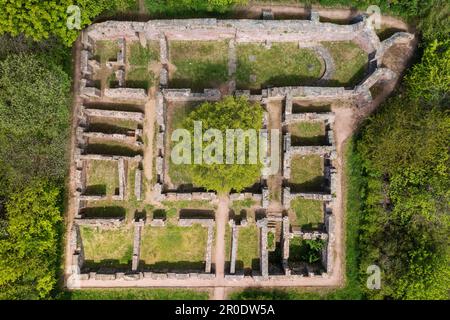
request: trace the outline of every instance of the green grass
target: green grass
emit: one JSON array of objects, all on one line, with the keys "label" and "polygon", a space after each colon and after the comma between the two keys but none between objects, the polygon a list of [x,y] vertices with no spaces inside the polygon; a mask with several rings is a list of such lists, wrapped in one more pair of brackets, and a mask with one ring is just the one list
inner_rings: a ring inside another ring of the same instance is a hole
[{"label": "green grass", "polygon": [[267,249],[270,251],[274,251],[276,247],[275,236],[274,232],[273,231],[269,231],[267,235],[267,243],[268,241]]},{"label": "green grass", "polygon": [[119,186],[118,167],[118,161],[110,161],[92,160],[88,162],[87,178],[86,189],[86,194],[98,195],[106,195],[111,196],[115,194],[116,190]]},{"label": "green grass", "polygon": [[66,300],[141,300],[207,300],[209,296],[207,292],[181,289],[82,289],[84,290],[67,291],[63,293],[61,299]]},{"label": "green grass", "polygon": [[181,227],[169,224],[165,227],[145,227],[142,237],[141,252],[140,258],[149,269],[154,270],[162,270],[166,269],[171,270],[202,269],[204,264],[207,236],[207,229],[199,225],[194,225],[190,227]]},{"label": "green grass", "polygon": [[324,178],[324,162],[322,158],[318,155],[306,155],[304,156],[293,156],[291,160],[291,176],[289,181],[292,189],[298,192],[306,192],[321,191]]},{"label": "green grass", "polygon": [[[172,183],[176,185],[192,184],[192,165],[188,164],[174,164],[169,158],[168,173]],[[169,130],[169,136],[171,136],[173,131],[180,128],[183,128],[183,123],[190,113],[195,107],[194,105],[188,104],[187,105],[177,106],[171,106],[177,109],[172,111],[173,115]],[[170,142],[170,150],[175,144],[175,142]]]},{"label": "green grass", "polygon": [[130,145],[126,145],[120,142],[114,141],[100,141],[96,142],[94,139],[90,139],[89,143],[86,148],[86,153],[89,154],[111,155],[120,156],[128,156],[133,157],[137,155],[142,155],[142,150],[136,147]]},{"label": "green grass", "polygon": [[138,123],[134,121],[122,119],[111,119],[95,118],[93,117],[89,119],[89,126],[88,128],[90,132],[118,133],[126,134],[129,130],[136,130],[138,126]]},{"label": "green grass", "polygon": [[309,230],[310,229],[316,229],[320,227],[324,222],[324,214],[323,203],[322,201],[299,198],[295,198],[291,203],[292,210],[295,212],[296,220],[295,225],[299,226],[303,229]]},{"label": "green grass", "polygon": [[237,258],[236,269],[252,270],[251,269],[257,270],[259,267],[259,230],[257,226],[253,224],[247,225],[249,226],[239,228]]},{"label": "green grass", "polygon": [[95,58],[99,60],[101,64],[106,64],[106,62],[111,61],[116,61],[117,59],[117,53],[119,52],[119,48],[117,42],[112,40],[98,40],[100,41],[96,41],[95,45],[94,54]]},{"label": "green grass", "polygon": [[190,88],[197,91],[206,88],[217,88],[227,82],[228,78],[228,44],[224,41],[171,41],[169,45],[170,47],[170,62],[174,65],[174,70],[170,72],[169,86],[175,88]]},{"label": "green grass", "polygon": [[147,90],[151,85],[153,85],[155,77],[153,72],[149,71],[147,67],[134,67],[132,68],[126,72],[126,86],[132,88],[138,88]]},{"label": "green grass", "polygon": [[154,61],[159,61],[159,46],[156,41],[153,41],[149,43],[148,42],[146,47],[144,47],[137,41],[129,44],[129,51],[128,60],[129,64],[135,67],[148,67],[148,64]]},{"label": "green grass", "polygon": [[[237,47],[237,56],[238,58],[236,76],[236,84],[239,89],[260,89],[269,86],[283,86],[304,85],[312,83],[320,78],[322,66],[320,61],[313,51],[306,49],[299,49],[297,44],[291,43],[273,43],[271,48],[267,49],[261,44],[239,44]],[[257,79],[250,79],[255,75]]]},{"label": "green grass", "polygon": [[162,203],[165,207],[169,208],[180,209],[215,209],[216,207],[215,205],[211,204],[211,202],[207,200],[180,200],[176,201],[162,201]]},{"label": "green grass", "polygon": [[350,41],[344,41],[342,42],[326,42],[322,43],[330,52],[334,60],[336,70],[334,75],[330,80],[329,85],[340,86],[353,86],[359,83],[363,79],[368,62],[368,55],[356,44]]},{"label": "green grass", "polygon": [[133,242],[133,228],[123,227],[116,229],[100,229],[88,227],[80,227],[81,235],[83,243],[85,255],[85,262],[84,266],[89,267],[99,267],[97,266],[108,267],[123,268],[128,266],[132,258]]},{"label": "green grass", "polygon": [[289,125],[289,131],[291,134],[291,139],[292,145],[297,146],[323,145],[326,143],[325,132],[325,125],[323,121],[319,122],[300,122]]}]

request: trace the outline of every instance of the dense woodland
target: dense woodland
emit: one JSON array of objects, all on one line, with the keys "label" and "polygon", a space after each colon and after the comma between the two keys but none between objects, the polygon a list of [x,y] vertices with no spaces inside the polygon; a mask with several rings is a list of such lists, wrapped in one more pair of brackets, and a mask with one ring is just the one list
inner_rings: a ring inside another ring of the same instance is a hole
[{"label": "dense woodland", "polygon": [[[400,16],[418,27],[420,42],[415,64],[407,73],[401,87],[361,127],[348,148],[347,251],[347,287],[339,290],[325,293],[249,291],[237,294],[233,298],[408,299],[447,299],[450,286],[449,217],[449,157],[448,150],[450,135],[449,101],[450,75],[450,4],[444,0],[365,0],[361,1],[339,0],[302,1],[302,3],[365,9],[369,4],[378,4],[383,12]],[[82,7],[82,26],[90,25],[100,14],[103,18],[137,11],[137,2],[130,0],[84,0],[46,1],[0,0],[0,186],[0,299],[44,299],[60,297],[61,251],[64,231],[62,222],[65,203],[65,185],[68,169],[68,146],[70,115],[71,46],[79,31],[66,29],[67,8],[71,3]],[[150,16],[200,16],[225,15],[237,4],[245,4],[246,0],[145,0]],[[382,290],[366,290],[365,284],[367,265],[378,264],[382,270]]]}]

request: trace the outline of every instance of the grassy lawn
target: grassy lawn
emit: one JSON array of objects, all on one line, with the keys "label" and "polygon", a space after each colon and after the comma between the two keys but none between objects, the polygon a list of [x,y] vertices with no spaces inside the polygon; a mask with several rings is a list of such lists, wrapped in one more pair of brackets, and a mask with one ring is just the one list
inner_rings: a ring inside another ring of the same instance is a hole
[{"label": "grassy lawn", "polygon": [[232,237],[232,230],[230,226],[228,225],[226,225],[225,232],[225,261],[228,262],[231,260],[231,255]]},{"label": "grassy lawn", "polygon": [[216,205],[211,204],[211,202],[207,200],[179,200],[177,201],[162,201],[162,203],[165,207],[169,208],[180,209],[216,209]]},{"label": "grassy lawn", "polygon": [[316,112],[320,113],[321,112],[331,112],[331,105],[325,105],[322,103],[310,103],[305,105],[297,103],[294,100],[293,105],[293,110],[292,108],[293,113],[299,113]]},{"label": "grassy lawn", "polygon": [[257,270],[259,267],[259,230],[257,226],[253,224],[247,225],[249,226],[239,228],[237,258],[236,269],[253,270],[251,269]]},{"label": "grassy lawn", "polygon": [[207,229],[199,225],[194,225],[190,227],[180,227],[169,223],[166,227],[145,227],[142,238],[141,253],[141,259],[150,270],[161,270],[166,269],[171,270],[202,269],[204,265],[205,254],[207,238]]},{"label": "grassy lawn", "polygon": [[136,147],[129,145],[124,144],[120,142],[115,141],[95,140],[97,139],[89,139],[89,143],[86,148],[86,153],[89,154],[112,155],[121,156],[128,156],[133,157],[137,155],[142,155],[142,150]]},{"label": "grassy lawn", "polygon": [[321,191],[324,178],[324,160],[318,155],[307,155],[303,156],[293,156],[291,160],[291,176],[289,181],[292,189],[299,192],[302,191],[306,192],[313,191]]},{"label": "grassy lawn", "polygon": [[289,125],[289,131],[291,134],[291,139],[292,145],[297,146],[320,145],[326,144],[325,129],[325,125],[323,121],[318,122],[300,122]]},{"label": "grassy lawn", "polygon": [[148,42],[146,47],[144,47],[137,41],[129,44],[128,51],[128,63],[135,67],[147,67],[150,62],[155,61],[159,61],[159,44],[155,41]]},{"label": "grassy lawn", "polygon": [[85,254],[85,267],[108,267],[123,268],[128,266],[132,258],[133,244],[133,228],[125,227],[118,229],[111,229],[105,230],[81,226],[80,228]]},{"label": "grassy lawn", "polygon": [[144,67],[131,67],[133,68],[127,70],[126,75],[125,82],[126,80],[126,87],[133,88],[138,88],[147,90],[152,84],[153,86],[155,76],[154,76],[153,72],[149,71],[148,68]]},{"label": "grassy lawn", "polygon": [[116,61],[117,59],[117,54],[119,51],[119,47],[116,41],[110,40],[100,40],[95,42],[94,54],[95,58],[96,59],[102,64],[106,64],[106,62],[111,61]]},{"label": "grassy lawn", "polygon": [[119,119],[111,119],[97,118],[91,117],[89,120],[89,126],[88,128],[90,132],[94,132],[113,133],[125,134],[131,130],[136,130],[138,126],[137,122],[131,120]]},{"label": "grassy lawn", "polygon": [[270,49],[266,49],[262,44],[239,44],[237,47],[237,54],[238,60],[236,76],[236,84],[239,89],[259,89],[269,86],[286,86],[310,84],[320,78],[322,66],[320,61],[316,55],[310,50],[306,49],[299,49],[297,44],[293,43],[274,43]]},{"label": "grassy lawn", "polygon": [[342,86],[353,86],[359,83],[364,76],[368,61],[368,55],[356,44],[350,41],[345,41],[341,42],[326,42],[322,43],[330,52],[335,62],[336,72],[330,81],[329,85]]},{"label": "grassy lawn", "polygon": [[216,88],[225,83],[228,79],[228,43],[225,41],[171,41],[169,45],[170,61],[174,67],[171,71],[169,81],[170,87],[177,88],[190,88],[196,90],[201,90],[205,88]]},{"label": "grassy lawn", "polygon": [[[192,172],[191,174],[192,166],[189,164],[176,164],[169,160],[168,173],[172,183],[175,185],[179,185],[192,184]],[[172,106],[173,110],[168,112],[172,112],[172,121],[169,125],[169,134],[167,137],[171,136],[173,131],[180,128],[183,128],[183,123],[189,114],[195,107],[195,105],[189,104],[184,104],[186,105]],[[175,142],[169,142],[171,151],[173,145],[175,145]]]},{"label": "grassy lawn", "polygon": [[106,195],[111,196],[116,194],[116,190],[119,186],[118,167],[118,161],[110,161],[92,160],[88,162],[87,175],[86,194],[99,195]]},{"label": "grassy lawn", "polygon": [[181,289],[83,289],[85,290],[65,291],[62,297],[63,300],[140,300],[207,300],[209,296],[207,292],[198,291]]},{"label": "grassy lawn", "polygon": [[323,203],[322,201],[306,199],[300,198],[294,199],[291,204],[291,207],[295,214],[296,219],[295,224],[293,221],[292,224],[300,227],[305,230],[316,229],[320,228],[324,221],[324,214]]}]

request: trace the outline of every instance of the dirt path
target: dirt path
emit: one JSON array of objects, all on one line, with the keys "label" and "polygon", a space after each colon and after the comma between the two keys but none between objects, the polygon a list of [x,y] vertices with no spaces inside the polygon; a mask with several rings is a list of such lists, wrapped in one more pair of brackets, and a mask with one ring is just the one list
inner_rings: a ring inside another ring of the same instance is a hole
[{"label": "dirt path", "polygon": [[144,186],[147,186],[145,190],[146,190],[145,199],[150,202],[152,198],[152,190],[151,186],[155,184],[155,181],[153,181],[153,163],[155,156],[154,151],[153,153],[154,147],[155,123],[156,119],[155,116],[156,110],[154,88],[150,89],[150,97],[148,101],[145,105],[145,120],[143,130],[143,134],[145,141],[144,153],[143,160],[144,165],[143,165],[145,180]]},{"label": "dirt path", "polygon": [[216,213],[216,231],[215,254],[215,264],[216,280],[215,278],[216,286],[214,289],[214,300],[224,300],[224,289],[219,285],[223,284],[225,271],[224,269],[225,265],[225,233],[226,227],[228,220],[228,214],[229,200],[228,196],[220,196],[218,206]]},{"label": "dirt path", "polygon": [[71,272],[70,268],[72,261],[70,241],[70,233],[72,228],[74,216],[77,214],[73,211],[76,207],[75,203],[76,179],[76,169],[73,162],[76,144],[76,131],[78,123],[77,119],[78,117],[78,111],[82,103],[82,100],[79,93],[81,68],[80,65],[80,57],[81,45],[80,38],[78,38],[74,45],[72,52],[73,62],[73,72],[72,79],[73,77],[72,90],[73,94],[71,120],[71,133],[69,155],[70,162],[69,165],[69,179],[67,187],[68,189],[68,198],[67,211],[65,217],[66,227],[65,240],[65,260],[64,277],[67,278]]}]

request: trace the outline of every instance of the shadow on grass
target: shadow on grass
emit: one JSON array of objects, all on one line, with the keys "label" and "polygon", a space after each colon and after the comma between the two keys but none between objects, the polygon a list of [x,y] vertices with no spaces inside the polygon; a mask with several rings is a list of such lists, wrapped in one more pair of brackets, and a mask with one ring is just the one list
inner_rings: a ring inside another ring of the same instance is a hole
[{"label": "shadow on grass", "polygon": [[310,137],[301,137],[293,135],[291,135],[291,145],[294,146],[315,146],[328,145],[327,140],[325,135],[322,135]]},{"label": "shadow on grass", "polygon": [[82,269],[89,269],[89,271],[96,271],[102,274],[112,274],[119,271],[126,271],[130,269],[131,265],[131,257],[126,264],[123,260],[113,259],[105,259],[100,261],[86,260],[85,261]]},{"label": "shadow on grass", "polygon": [[89,207],[81,209],[80,213],[87,219],[92,218],[123,218],[126,216],[126,212],[125,208],[117,206],[109,206],[107,207]]},{"label": "shadow on grass", "polygon": [[89,144],[86,148],[86,153],[89,154],[112,155],[133,157],[137,155],[142,155],[142,151],[140,150],[134,150],[126,146],[120,145],[103,144],[97,143],[92,143],[94,144]]},{"label": "shadow on grass", "polygon": [[91,185],[86,187],[84,194],[87,195],[106,195],[106,192],[107,188],[105,184],[98,184],[96,185]]},{"label": "shadow on grass", "polygon": [[317,176],[315,178],[300,184],[290,183],[289,185],[293,193],[306,192],[323,192],[325,188],[324,189],[325,178],[322,176]]},{"label": "shadow on grass", "polygon": [[214,211],[212,210],[191,209],[190,209],[181,209],[179,215],[181,220],[182,219],[209,219],[214,218]]},{"label": "shadow on grass", "polygon": [[320,113],[331,112],[331,106],[330,104],[326,105],[312,106],[310,105],[304,106],[300,104],[294,102],[293,104],[292,111],[294,114],[297,113],[304,113],[313,112]]},{"label": "shadow on grass", "polygon": [[88,132],[100,132],[108,134],[127,134],[131,132],[134,134],[133,130],[128,128],[110,124],[106,123],[90,123],[88,127]]},{"label": "shadow on grass", "polygon": [[116,111],[137,112],[143,112],[143,107],[138,105],[129,104],[125,104],[119,103],[121,104],[113,103],[91,103],[87,102],[82,105],[89,109],[93,109],[110,110]]}]

